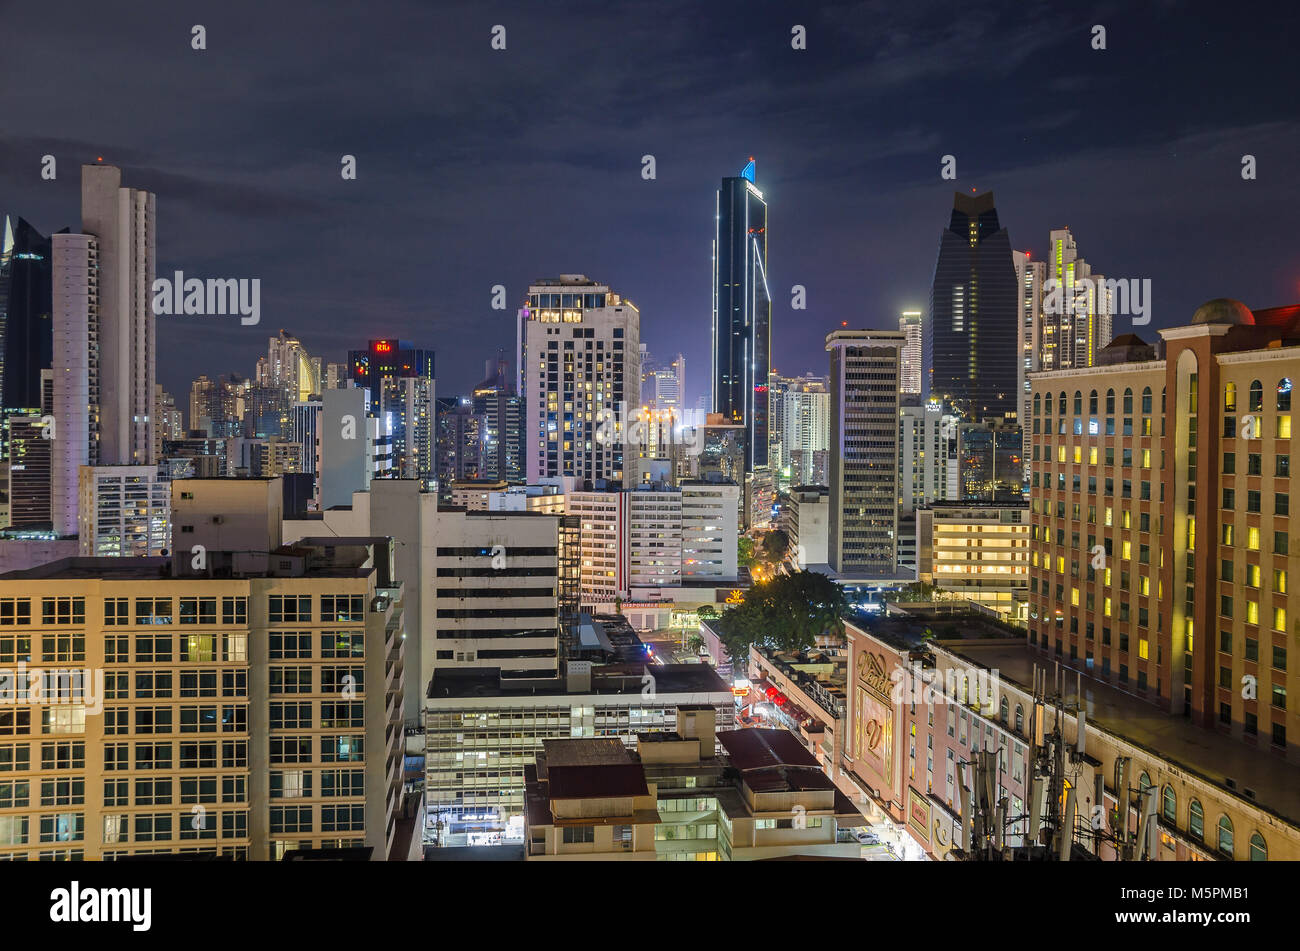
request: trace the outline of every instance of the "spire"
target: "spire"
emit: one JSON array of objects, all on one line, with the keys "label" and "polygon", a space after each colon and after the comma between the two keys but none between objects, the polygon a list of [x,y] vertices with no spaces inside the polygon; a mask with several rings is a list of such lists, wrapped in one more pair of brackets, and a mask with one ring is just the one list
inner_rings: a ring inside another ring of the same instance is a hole
[{"label": "spire", "polygon": [[747,164],[741,171],[741,177],[746,179],[752,183],[755,183],[756,167],[755,158],[751,156]]},{"label": "spire", "polygon": [[4,225],[2,237],[0,237],[0,257],[8,258],[14,245],[14,240],[11,220],[7,214],[4,218]]}]

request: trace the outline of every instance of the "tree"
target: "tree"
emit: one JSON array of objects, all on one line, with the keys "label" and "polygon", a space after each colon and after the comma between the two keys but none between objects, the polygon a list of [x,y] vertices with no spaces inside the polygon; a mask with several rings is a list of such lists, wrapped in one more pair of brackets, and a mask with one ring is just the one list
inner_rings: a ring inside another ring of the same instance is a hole
[{"label": "tree", "polygon": [[704,640],[702,636],[697,633],[692,635],[688,638],[687,645],[690,650],[694,653],[698,653],[704,645]]},{"label": "tree", "polygon": [[703,605],[697,611],[697,618],[701,620],[713,620],[719,618],[719,612],[716,607],[709,605]]},{"label": "tree", "polygon": [[780,529],[769,532],[764,538],[762,544],[762,553],[766,560],[774,562],[779,562],[784,559],[789,543],[788,533]]},{"label": "tree", "polygon": [[825,576],[814,572],[801,571],[775,577],[766,584],[749,589],[740,604],[724,612],[718,624],[720,638],[733,660],[747,656],[750,647],[755,645],[783,651],[804,650],[814,645],[816,638],[823,635],[843,636],[843,615],[849,611],[848,600],[842,589]]},{"label": "tree", "polygon": [[751,538],[741,535],[738,540],[738,562],[740,566],[747,568],[752,567],[755,561],[754,550],[754,544]]}]

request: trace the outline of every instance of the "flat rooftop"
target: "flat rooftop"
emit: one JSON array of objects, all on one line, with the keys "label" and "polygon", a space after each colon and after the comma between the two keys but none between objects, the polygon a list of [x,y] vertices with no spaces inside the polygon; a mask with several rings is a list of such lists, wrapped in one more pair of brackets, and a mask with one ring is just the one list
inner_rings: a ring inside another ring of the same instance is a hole
[{"label": "flat rooftop", "polygon": [[621,664],[593,668],[590,688],[567,690],[564,678],[557,678],[552,685],[538,685],[535,680],[516,685],[507,684],[503,686],[493,667],[467,676],[435,671],[426,695],[429,700],[524,697],[530,696],[549,697],[596,695],[642,695],[646,687],[643,677],[648,672],[654,679],[653,688],[656,695],[676,694],[724,693],[731,697],[730,686],[723,682],[712,667],[706,664],[636,665]]},{"label": "flat rooftop", "polygon": [[[1215,785],[1221,789],[1293,823],[1300,823],[1300,765],[1289,763],[1267,750],[1253,747],[1231,737],[1209,730],[1084,674],[1081,682],[1090,726],[1099,727]],[[1000,677],[1028,691],[1033,682],[1033,665],[1052,667],[1054,659],[1031,648],[1026,642],[1018,645],[971,641],[954,644],[944,641],[943,648],[989,669],[997,669]],[[1067,697],[1078,680],[1073,668],[1065,673]],[[1240,793],[1247,787],[1256,793],[1253,801]],[[1231,790],[1224,780],[1231,777],[1237,788]]]}]

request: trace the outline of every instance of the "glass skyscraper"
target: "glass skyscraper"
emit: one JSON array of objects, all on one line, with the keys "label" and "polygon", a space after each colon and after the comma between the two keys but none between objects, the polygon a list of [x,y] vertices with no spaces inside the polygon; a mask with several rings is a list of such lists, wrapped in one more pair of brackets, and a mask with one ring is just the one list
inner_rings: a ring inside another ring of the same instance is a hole
[{"label": "glass skyscraper", "polygon": [[1017,389],[1018,284],[1008,232],[999,225],[992,191],[979,195],[955,194],[950,224],[942,234],[930,297],[930,319],[925,326],[925,342],[931,374],[929,396],[941,399],[965,419],[1003,418],[1018,411]]},{"label": "glass skyscraper", "polygon": [[0,352],[0,401],[5,408],[41,408],[41,371],[52,367],[52,268],[51,241],[22,218],[13,219],[6,217],[0,220],[0,338],[3,342]]},{"label": "glass skyscraper", "polygon": [[755,163],[752,157],[738,177],[724,178],[717,194],[716,233],[713,247],[712,408],[729,422],[745,424],[747,432],[747,467],[751,470],[768,466],[770,418],[769,392],[771,300],[767,277],[767,206],[754,181]]}]

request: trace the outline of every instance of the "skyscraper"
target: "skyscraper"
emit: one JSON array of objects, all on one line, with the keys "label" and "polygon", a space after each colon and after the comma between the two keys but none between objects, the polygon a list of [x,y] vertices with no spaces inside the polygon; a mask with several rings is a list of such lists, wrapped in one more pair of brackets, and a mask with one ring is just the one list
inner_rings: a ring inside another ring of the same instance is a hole
[{"label": "skyscraper", "polygon": [[755,182],[755,163],[752,157],[739,176],[723,179],[716,199],[716,232],[713,247],[713,273],[712,410],[731,422],[742,423],[747,427],[747,465],[751,470],[768,466],[770,419],[769,393],[771,300],[767,277],[767,206]]},{"label": "skyscraper", "polygon": [[42,371],[52,367],[52,243],[22,218],[12,219],[5,217],[0,226],[0,405],[7,409],[34,409],[41,406],[40,381]]},{"label": "skyscraper", "polygon": [[929,302],[930,319],[924,330],[931,371],[929,395],[941,399],[966,419],[1000,418],[1018,412],[1016,351],[1018,303],[1017,279],[1008,232],[999,225],[992,191],[979,195],[955,194],[949,227],[942,233]]},{"label": "skyscraper", "polygon": [[482,449],[482,477],[521,481],[523,477],[521,465],[523,460],[521,404],[510,376],[508,362],[501,351],[497,357],[486,362],[484,379],[473,389],[471,405],[474,413],[487,418]]},{"label": "skyscraper", "polygon": [[923,349],[922,313],[918,311],[903,311],[899,320],[899,330],[906,335],[906,344],[903,350],[902,361],[901,393],[919,396],[922,392],[922,371]]},{"label": "skyscraper", "polygon": [[55,532],[68,535],[77,534],[80,466],[152,466],[155,462],[155,324],[151,294],[155,271],[155,195],[121,185],[121,170],[112,166],[82,165],[82,234],[57,234],[51,239],[54,264],[52,301],[53,323],[54,416],[59,427],[53,450],[51,506]]},{"label": "skyscraper", "polygon": [[830,354],[830,502],[828,548],[831,568],[840,575],[890,577],[896,574],[898,501],[899,381],[900,356],[907,337],[900,331],[840,330],[826,336],[826,347]]},{"label": "skyscraper", "polygon": [[420,479],[425,489],[432,488],[436,475],[435,359],[434,351],[416,348],[409,342],[392,339],[369,340],[368,350],[350,351],[351,378],[357,386],[369,389],[371,411],[387,421],[382,428],[391,433],[393,456],[390,477]]},{"label": "skyscraper", "polygon": [[639,409],[628,402],[640,394],[640,317],[638,309],[605,286],[580,274],[562,274],[558,280],[540,280],[529,287],[527,304],[519,313],[521,397],[523,411],[527,482],[534,484],[544,477],[573,476],[581,483],[603,479],[619,483],[636,480],[635,456],[628,442],[626,425]]}]

